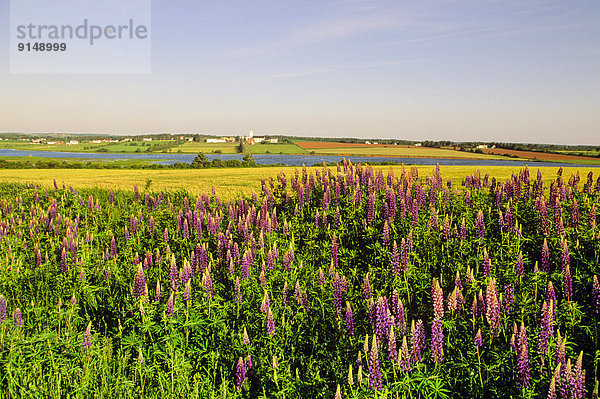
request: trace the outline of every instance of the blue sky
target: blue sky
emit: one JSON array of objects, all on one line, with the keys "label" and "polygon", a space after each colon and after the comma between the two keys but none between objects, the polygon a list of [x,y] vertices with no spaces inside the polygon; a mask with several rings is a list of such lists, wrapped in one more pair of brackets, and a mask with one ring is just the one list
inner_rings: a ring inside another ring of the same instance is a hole
[{"label": "blue sky", "polygon": [[142,133],[165,132],[239,134],[252,128],[258,134],[446,140],[539,142],[600,145],[600,1],[373,1],[353,0],[288,1],[152,1],[152,73],[148,75],[10,75],[9,66],[9,0],[0,1],[0,131]]}]

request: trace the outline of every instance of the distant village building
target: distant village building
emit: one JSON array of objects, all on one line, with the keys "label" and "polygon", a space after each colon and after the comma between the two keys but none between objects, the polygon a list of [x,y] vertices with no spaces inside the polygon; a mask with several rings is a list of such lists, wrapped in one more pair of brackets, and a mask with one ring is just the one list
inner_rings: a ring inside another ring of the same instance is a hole
[{"label": "distant village building", "polygon": [[221,139],[226,141],[227,142],[234,142],[235,140],[235,138],[233,137],[223,136],[225,137],[221,137]]},{"label": "distant village building", "polygon": [[65,144],[70,145],[75,145],[79,144],[79,141],[77,140],[71,140],[67,143]]},{"label": "distant village building", "polygon": [[486,144],[481,144],[476,147],[478,149],[487,149],[488,147],[488,145]]},{"label": "distant village building", "polygon": [[143,138],[142,140],[148,142],[150,142],[154,139],[150,138]]},{"label": "distant village building", "polygon": [[415,143],[414,146],[417,147],[421,147],[422,145],[422,143]]},{"label": "distant village building", "polygon": [[271,138],[270,140],[269,138],[269,143],[273,144],[277,144],[278,142],[278,138]]},{"label": "distant village building", "polygon": [[224,143],[227,141],[223,139],[219,139],[209,138],[211,139],[206,139],[206,142],[209,143]]},{"label": "distant village building", "polygon": [[31,144],[42,144],[44,139],[32,139],[31,142]]},{"label": "distant village building", "polygon": [[265,139],[265,137],[254,137],[254,144],[257,144],[263,142]]},{"label": "distant village building", "polygon": [[99,144],[103,141],[101,140],[91,140],[90,143],[97,144]]}]

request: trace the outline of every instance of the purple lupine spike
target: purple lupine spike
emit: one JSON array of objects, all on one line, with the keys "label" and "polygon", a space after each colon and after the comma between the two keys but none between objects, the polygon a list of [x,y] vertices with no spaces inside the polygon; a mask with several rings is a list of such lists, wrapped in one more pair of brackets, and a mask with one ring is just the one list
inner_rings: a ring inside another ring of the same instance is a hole
[{"label": "purple lupine spike", "polygon": [[463,217],[460,227],[460,239],[461,241],[465,241],[466,240],[467,232],[465,219]]},{"label": "purple lupine spike", "polygon": [[243,331],[242,338],[242,343],[246,346],[248,346],[250,344],[250,340],[248,335],[246,327],[245,326]]},{"label": "purple lupine spike", "polygon": [[170,318],[172,318],[174,315],[174,293],[172,290],[169,298],[167,302],[166,312],[166,316]]},{"label": "purple lupine spike", "polygon": [[334,233],[332,237],[331,250],[331,256],[333,263],[334,267],[337,268],[338,266],[338,249],[337,236],[335,232]]},{"label": "purple lupine spike", "polygon": [[479,328],[474,338],[474,345],[478,348],[482,346],[482,342],[481,329]]},{"label": "purple lupine spike", "polygon": [[571,210],[571,226],[575,228],[579,226],[580,221],[580,217],[579,206],[576,199],[574,199],[573,202]]},{"label": "purple lupine spike", "polygon": [[[482,210],[479,210],[476,221],[476,228],[478,237],[482,240],[485,238],[485,227],[484,216]],[[467,194],[469,193],[467,190]]]},{"label": "purple lupine spike", "polygon": [[561,263],[562,267],[562,271],[565,272],[567,268],[570,264],[570,258],[568,245],[566,240],[563,240],[562,243]]},{"label": "purple lupine spike", "polygon": [[518,372],[517,374],[519,382],[519,386],[524,389],[529,387],[530,374],[530,370],[528,350],[527,338],[525,326],[522,322],[517,341],[518,354],[517,363],[517,368]]},{"label": "purple lupine spike", "polygon": [[368,300],[372,298],[369,276],[367,272],[363,281],[363,291],[364,297],[367,301]]},{"label": "purple lupine spike", "polygon": [[246,370],[245,363],[242,357],[239,357],[236,368],[236,388],[238,391],[242,389],[242,385],[246,379]]},{"label": "purple lupine spike", "polygon": [[590,226],[591,229],[594,230],[596,226],[596,209],[595,204],[592,204],[592,205],[589,212],[588,218],[588,222]]},{"label": "purple lupine spike", "polygon": [[266,329],[268,335],[275,335],[276,330],[274,318],[270,306],[267,311]]},{"label": "purple lupine spike", "polygon": [[496,280],[492,278],[489,282],[486,292],[486,308],[485,312],[487,321],[490,326],[492,337],[496,337],[499,331],[500,323],[500,304],[498,299],[497,292]]},{"label": "purple lupine spike", "polygon": [[432,286],[432,294],[433,302],[434,318],[439,318],[439,319],[443,318],[444,314],[443,292],[439,284],[438,279],[434,278]]},{"label": "purple lupine spike", "polygon": [[508,315],[510,314],[511,307],[513,303],[514,298],[513,294],[515,293],[511,284],[504,286],[504,292],[503,305],[505,314]]},{"label": "purple lupine spike", "polygon": [[388,221],[386,219],[384,222],[382,237],[383,245],[387,247],[388,245],[389,247],[389,234],[390,234]]},{"label": "purple lupine spike", "polygon": [[346,301],[347,304],[345,317],[346,325],[346,329],[349,335],[354,336],[354,329],[353,312],[351,307],[350,302]]},{"label": "purple lupine spike", "polygon": [[15,327],[17,328],[21,328],[23,324],[22,318],[22,314],[20,308],[15,308],[14,312],[13,313],[13,322]]},{"label": "purple lupine spike", "polygon": [[486,278],[491,276],[491,261],[488,254],[487,250],[484,247],[484,252],[482,264],[483,271]]},{"label": "purple lupine spike", "polygon": [[409,353],[406,334],[402,340],[402,346],[401,348],[399,361],[401,368],[403,372],[410,372],[411,370],[411,356]]},{"label": "purple lupine spike", "polygon": [[581,351],[572,374],[572,392],[574,397],[578,399],[583,399],[586,397],[585,380],[585,371],[582,367],[583,351]]},{"label": "purple lupine spike", "polygon": [[597,274],[593,276],[592,289],[592,306],[594,311],[596,315],[600,315],[600,285]]},{"label": "purple lupine spike", "polygon": [[170,276],[171,290],[174,291],[178,291],[179,289],[179,274],[174,254],[171,254],[170,269]]},{"label": "purple lupine spike", "polygon": [[399,276],[401,274],[400,257],[398,251],[398,247],[396,242],[395,240],[393,241],[391,259],[392,266],[392,270],[395,276]]},{"label": "purple lupine spike", "polygon": [[206,268],[203,278],[203,282],[207,296],[208,298],[212,300],[213,298],[213,287],[212,280],[210,274],[210,268]]},{"label": "purple lupine spike", "polygon": [[132,292],[134,298],[140,298],[146,294],[146,284],[144,271],[142,266],[138,263],[137,272],[134,281]]},{"label": "purple lupine spike", "polygon": [[160,280],[157,280],[155,292],[154,301],[156,302],[160,302],[161,300],[161,291]]},{"label": "purple lupine spike", "polygon": [[404,272],[404,271],[408,270],[408,253],[410,249],[409,246],[408,241],[403,238],[402,238],[401,242],[400,259],[400,270]]},{"label": "purple lupine spike", "polygon": [[516,262],[515,269],[517,276],[522,277],[524,276],[524,265],[522,251],[520,251]]},{"label": "purple lupine spike", "polygon": [[185,282],[183,298],[185,302],[187,302],[191,300],[191,280],[187,280],[186,284]]},{"label": "purple lupine spike", "polygon": [[165,227],[163,235],[163,241],[164,243],[168,243],[169,241],[169,233],[167,227]]},{"label": "purple lupine spike", "polygon": [[570,266],[567,264],[564,272],[563,287],[563,291],[565,296],[566,296],[568,301],[570,301],[573,293],[572,288],[572,279],[570,270]]},{"label": "purple lupine spike", "polygon": [[389,327],[391,323],[389,316],[389,309],[387,299],[386,297],[379,297],[379,298],[375,307],[375,331],[379,338],[383,344],[388,337],[389,331]]},{"label": "purple lupine spike", "polygon": [[380,367],[380,361],[379,356],[377,339],[377,335],[373,334],[372,343],[370,350],[368,367],[369,365],[369,382],[370,388],[374,391],[378,391],[383,389],[382,375]]},{"label": "purple lupine spike", "polygon": [[242,303],[242,296],[241,292],[239,276],[238,278],[237,275],[235,280],[234,287],[234,293],[235,303],[240,304]]},{"label": "purple lupine spike", "polygon": [[87,349],[92,345],[91,340],[91,320],[88,324],[83,336],[83,340],[82,345],[83,349]]},{"label": "purple lupine spike", "polygon": [[554,304],[551,300],[549,304],[544,300],[542,307],[541,314],[540,328],[538,336],[538,351],[540,355],[541,361],[543,366],[545,357],[548,353],[549,348],[548,347],[549,340],[552,334],[553,329],[552,326],[553,321],[552,318],[552,308]]},{"label": "purple lupine spike", "polygon": [[440,318],[435,317],[433,321],[432,327],[431,344],[432,357],[434,362],[437,363],[443,362],[443,329],[442,324]]},{"label": "purple lupine spike", "polygon": [[342,307],[342,296],[343,296],[341,284],[341,280],[339,274],[335,271],[334,278],[334,282],[333,286],[334,290],[334,303],[336,310],[338,317],[341,313]]},{"label": "purple lupine spike", "polygon": [[6,300],[4,296],[0,294],[0,326],[6,319]]},{"label": "purple lupine spike", "polygon": [[422,354],[426,347],[426,340],[424,324],[420,318],[416,322],[413,320],[411,324],[411,362],[420,362],[422,359]]},{"label": "purple lupine spike", "polygon": [[556,378],[553,376],[550,383],[548,392],[547,399],[557,399],[556,386]]},{"label": "purple lupine spike", "polygon": [[367,222],[370,226],[371,225],[374,219],[375,215],[375,200],[374,193],[370,192],[368,197],[367,216]]},{"label": "purple lupine spike", "polygon": [[389,360],[393,363],[397,363],[398,361],[398,356],[394,327],[395,326],[391,325],[390,328],[388,335],[388,356]]}]

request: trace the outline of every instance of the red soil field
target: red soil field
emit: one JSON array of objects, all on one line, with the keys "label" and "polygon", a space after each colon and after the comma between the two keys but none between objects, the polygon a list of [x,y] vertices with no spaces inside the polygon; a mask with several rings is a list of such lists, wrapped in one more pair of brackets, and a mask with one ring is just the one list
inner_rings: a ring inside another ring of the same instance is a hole
[{"label": "red soil field", "polygon": [[321,142],[312,142],[309,141],[305,142],[295,142],[293,143],[305,149],[312,149],[335,148],[360,147],[392,147],[407,148],[410,146],[404,145],[376,144],[352,143]]}]

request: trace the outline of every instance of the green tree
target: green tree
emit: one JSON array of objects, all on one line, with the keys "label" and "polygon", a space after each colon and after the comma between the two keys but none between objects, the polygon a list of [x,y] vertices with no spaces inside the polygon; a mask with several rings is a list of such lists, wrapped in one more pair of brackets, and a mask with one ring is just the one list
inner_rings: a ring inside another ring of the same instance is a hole
[{"label": "green tree", "polygon": [[208,159],[204,153],[203,152],[199,152],[197,156],[194,159],[192,163],[192,168],[203,168],[209,165],[209,163]]}]

